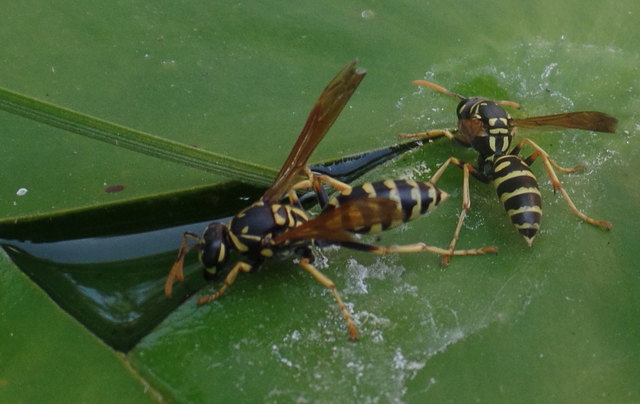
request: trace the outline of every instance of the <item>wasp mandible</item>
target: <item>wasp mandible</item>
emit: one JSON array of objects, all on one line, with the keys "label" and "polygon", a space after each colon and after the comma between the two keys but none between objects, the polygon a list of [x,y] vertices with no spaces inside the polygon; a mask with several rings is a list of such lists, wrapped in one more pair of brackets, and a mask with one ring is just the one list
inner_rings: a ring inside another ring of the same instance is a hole
[{"label": "wasp mandible", "polygon": [[[537,158],[541,158],[554,191],[559,191],[573,213],[587,223],[609,230],[613,226],[608,222],[591,218],[577,208],[558,179],[555,170],[565,173],[574,172],[585,167],[581,165],[570,168],[561,167],[538,145],[529,139],[523,138],[512,147],[512,142],[517,133],[517,128],[545,127],[550,128],[567,128],[612,133],[616,133],[617,119],[605,113],[594,111],[582,111],[527,118],[514,118],[502,107],[521,108],[518,103],[503,100],[497,101],[479,97],[468,98],[433,83],[423,80],[416,80],[411,84],[424,86],[454,97],[460,100],[456,110],[458,119],[457,128],[433,130],[425,132],[399,135],[408,138],[436,138],[444,136],[460,145],[473,148],[478,154],[476,166],[451,157],[439,168],[429,182],[435,185],[447,167],[452,164],[463,169],[463,194],[462,208],[449,249],[455,248],[464,219],[471,205],[469,193],[469,174],[484,183],[494,183],[497,194],[513,224],[530,247],[540,227],[542,211],[540,190],[536,178],[529,167]],[[533,150],[532,154],[524,158],[519,154],[524,145],[530,146]],[[443,256],[442,263],[446,264],[451,256]]]},{"label": "wasp mandible", "polygon": [[[461,251],[431,247],[421,243],[405,246],[380,247],[361,243],[353,238],[350,233],[380,231],[415,218],[413,209],[406,215],[408,206],[418,205],[417,214],[424,213],[446,198],[446,194],[437,189],[433,184],[425,183],[422,188],[417,183],[385,182],[393,185],[387,192],[369,193],[349,198],[340,205],[322,212],[315,219],[310,219],[302,207],[295,191],[307,187],[316,188],[322,201],[326,201],[321,183],[326,182],[344,192],[351,187],[329,177],[312,173],[307,166],[308,159],[350,98],[365,75],[365,71],[356,69],[352,61],[333,78],[317,100],[296,142],[273,183],[260,199],[234,216],[228,223],[215,222],[208,225],[202,236],[186,232],[176,259],[165,283],[165,295],[170,298],[175,280],[184,281],[183,266],[185,255],[193,248],[199,249],[199,258],[205,269],[205,276],[225,275],[222,286],[213,293],[198,300],[198,304],[204,304],[220,297],[233,283],[239,274],[257,271],[266,259],[298,256],[298,264],[331,292],[341,312],[348,329],[350,340],[358,338],[357,327],[348,309],[342,300],[333,281],[312,265],[314,258],[311,246],[332,244],[379,254],[399,252],[433,252],[438,254],[471,255],[497,251],[494,247]],[[232,250],[243,257],[228,269],[227,265]],[[378,187],[377,182],[359,188]],[[189,240],[197,241],[191,247]],[[285,195],[288,201],[280,202]]]}]

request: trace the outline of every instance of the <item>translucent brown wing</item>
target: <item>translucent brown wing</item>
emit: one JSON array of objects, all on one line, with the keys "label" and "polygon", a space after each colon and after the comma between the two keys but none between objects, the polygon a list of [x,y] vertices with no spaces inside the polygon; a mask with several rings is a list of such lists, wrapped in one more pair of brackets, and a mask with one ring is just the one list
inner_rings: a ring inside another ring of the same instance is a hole
[{"label": "translucent brown wing", "polygon": [[289,188],[300,172],[306,165],[310,156],[336,119],[367,72],[361,69],[356,70],[356,64],[354,60],[341,70],[329,83],[316,102],[295,144],[272,185],[265,193],[262,198],[265,202],[277,202]]},{"label": "translucent brown wing", "polygon": [[276,244],[289,240],[313,239],[331,242],[352,242],[356,241],[349,232],[380,224],[388,224],[394,221],[403,221],[403,212],[399,209],[396,202],[387,198],[359,198],[347,202],[334,209],[322,213],[317,217],[295,228],[280,234],[274,240]]},{"label": "translucent brown wing", "polygon": [[558,127],[587,130],[600,132],[615,133],[617,128],[617,119],[607,114],[596,111],[581,111],[551,115],[527,118],[514,119],[514,125],[520,127],[547,127],[549,128]]}]

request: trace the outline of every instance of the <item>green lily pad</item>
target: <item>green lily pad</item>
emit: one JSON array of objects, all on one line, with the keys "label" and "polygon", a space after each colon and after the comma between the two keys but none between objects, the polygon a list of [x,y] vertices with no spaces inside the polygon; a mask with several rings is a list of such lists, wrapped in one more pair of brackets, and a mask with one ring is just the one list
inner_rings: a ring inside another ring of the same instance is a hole
[{"label": "green lily pad", "polygon": [[[370,73],[311,160],[320,161],[396,143],[396,133],[455,126],[454,99],[409,85],[411,80],[426,78],[462,94],[514,100],[524,105],[515,117],[592,109],[611,113],[620,120],[618,135],[574,131],[520,132],[539,144],[562,165],[587,164],[586,171],[560,177],[576,204],[588,214],[615,224],[609,233],[577,220],[550,188],[539,163],[533,166],[542,186],[544,206],[543,230],[529,249],[511,226],[491,187],[472,182],[472,209],[461,234],[460,247],[499,246],[498,256],[455,258],[447,268],[440,267],[438,257],[427,255],[373,257],[343,249],[319,251],[318,267],[334,280],[358,322],[362,337],[358,343],[348,343],[342,319],[329,293],[291,262],[271,262],[258,273],[240,277],[223,299],[198,309],[190,297],[131,351],[127,358],[143,379],[168,401],[203,402],[236,400],[265,402],[442,401],[581,401],[632,402],[640,400],[638,327],[640,279],[636,212],[640,199],[636,179],[640,99],[637,3],[627,0],[608,6],[578,2],[466,2],[310,3],[272,2],[267,6],[234,2],[198,3],[56,4],[17,2],[3,8],[2,29],[7,38],[0,67],[0,86],[127,127],[277,170],[322,86],[342,65],[355,57]],[[4,219],[40,215],[225,182],[225,178],[103,144],[1,112],[3,158],[0,162],[0,213]],[[50,356],[23,338],[2,361],[0,388],[17,401],[57,401],[59,366],[77,370],[67,376],[66,398],[98,397],[106,374],[109,391],[134,391],[140,383],[110,349],[101,344],[97,360]],[[440,246],[448,244],[459,208],[461,175],[452,168],[438,184],[453,196],[428,217],[373,240],[384,244],[424,242]],[[4,305],[5,329],[24,327],[26,336],[44,334],[58,352],[85,352],[72,336],[94,339],[34,289],[28,296],[41,308],[54,309],[74,325],[59,334],[28,320],[34,313],[30,305]],[[426,180],[451,154],[473,163],[475,154],[442,140],[367,175],[367,180],[405,176]],[[43,380],[24,389],[12,389],[17,380]],[[9,296],[16,283],[1,282],[0,296]],[[16,362],[3,360],[10,353]]]}]

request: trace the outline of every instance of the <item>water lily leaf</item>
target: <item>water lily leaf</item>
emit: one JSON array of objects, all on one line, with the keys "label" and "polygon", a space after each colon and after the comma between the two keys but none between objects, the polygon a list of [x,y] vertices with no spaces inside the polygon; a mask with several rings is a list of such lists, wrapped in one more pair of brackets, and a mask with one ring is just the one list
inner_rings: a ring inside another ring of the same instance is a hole
[{"label": "water lily leaf", "polygon": [[[26,343],[2,350],[1,376],[20,370],[29,387],[14,389],[0,376],[0,392],[10,393],[13,401],[57,400],[60,367],[69,363],[80,371],[66,374],[78,393],[64,396],[65,402],[85,392],[94,400],[106,376],[109,391],[130,391],[143,380],[169,402],[204,402],[237,400],[266,402],[467,401],[513,402],[517,400],[634,402],[640,400],[640,366],[638,242],[640,191],[637,186],[640,110],[637,2],[624,0],[611,7],[571,0],[562,3],[545,0],[530,4],[512,1],[410,2],[271,2],[267,5],[232,2],[131,2],[115,5],[98,2],[46,4],[37,0],[4,5],[0,28],[6,41],[0,61],[0,87],[129,128],[277,171],[318,93],[337,69],[356,57],[369,74],[314,155],[314,163],[398,143],[397,133],[455,126],[455,99],[409,84],[418,78],[433,81],[458,93],[516,101],[523,105],[516,118],[581,110],[601,110],[620,119],[617,135],[568,130],[519,132],[544,148],[560,165],[586,164],[586,171],[559,177],[578,207],[590,215],[614,223],[609,233],[580,222],[552,190],[539,163],[532,167],[541,184],[544,213],[541,232],[530,249],[515,232],[491,187],[472,181],[472,208],[461,232],[460,247],[499,246],[498,256],[454,258],[446,269],[439,266],[439,257],[428,255],[375,257],[343,249],[317,251],[316,265],[335,282],[360,327],[361,341],[350,343],[332,296],[291,261],[271,262],[255,274],[240,276],[222,300],[197,308],[195,298],[214,289],[208,287],[185,300],[127,353],[128,360],[139,376],[134,376],[116,360],[120,354],[105,348],[109,358],[86,356],[75,338],[93,337],[84,330],[58,332],[38,309],[59,310],[52,302],[25,295],[36,306],[4,304],[3,330],[26,328],[25,336],[43,335],[64,357],[53,356]],[[47,214],[228,183],[229,178],[117,148],[1,112],[0,215],[7,220]],[[430,216],[368,241],[383,244],[425,242],[444,247],[449,241],[461,203],[461,173],[451,170],[438,183],[452,197]],[[473,164],[476,154],[440,139],[357,180],[407,177],[426,180],[451,154]],[[158,257],[157,276],[169,267],[179,240]],[[0,297],[25,290],[3,280]],[[79,353],[77,362],[69,362],[70,352]],[[144,251],[144,242],[128,245]],[[146,398],[130,394],[136,403]]]}]

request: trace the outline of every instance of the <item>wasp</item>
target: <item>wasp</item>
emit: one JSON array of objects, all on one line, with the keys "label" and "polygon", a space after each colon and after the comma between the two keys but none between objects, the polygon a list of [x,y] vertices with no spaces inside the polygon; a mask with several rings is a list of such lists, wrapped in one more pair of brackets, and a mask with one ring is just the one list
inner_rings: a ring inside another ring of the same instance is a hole
[{"label": "wasp", "polygon": [[[185,255],[196,247],[207,278],[224,275],[224,282],[214,293],[198,298],[198,304],[204,304],[220,297],[234,282],[239,274],[254,272],[268,259],[294,257],[299,258],[298,265],[332,293],[346,324],[351,341],[358,338],[357,327],[348,309],[342,300],[333,281],[313,266],[314,257],[310,246],[337,245],[378,254],[387,254],[397,252],[431,252],[439,254],[470,255],[497,251],[494,247],[455,251],[428,246],[422,243],[405,246],[380,247],[359,242],[351,233],[370,233],[394,227],[433,208],[448,196],[430,183],[420,184],[408,181],[384,181],[353,187],[327,176],[314,173],[307,167],[307,161],[356,89],[366,72],[355,68],[353,61],[337,74],[329,83],[316,102],[294,146],[272,184],[258,201],[238,213],[227,223],[214,222],[208,225],[201,236],[189,232],[185,233],[178,254],[165,283],[165,295],[170,298],[174,282],[184,280],[183,269]],[[313,187],[325,208],[316,218],[310,218],[299,202],[296,191]],[[322,183],[339,188],[341,197],[327,198]],[[228,264],[232,250],[240,254],[241,259],[228,268]],[[197,243],[189,246],[191,240]]]},{"label": "wasp", "polygon": [[[519,128],[568,128],[610,133],[616,133],[617,119],[605,113],[594,111],[583,111],[525,118],[513,118],[502,106],[519,109],[520,105],[516,102],[503,100],[498,101],[479,97],[467,98],[438,85],[424,80],[416,80],[411,84],[424,86],[454,97],[460,100],[456,110],[458,119],[457,128],[433,130],[411,134],[400,134],[404,137],[433,139],[444,136],[460,145],[473,148],[478,154],[476,166],[453,157],[443,163],[429,181],[435,185],[450,163],[463,169],[462,209],[449,248],[453,249],[456,245],[463,222],[471,206],[469,188],[469,175],[473,176],[484,183],[492,183],[512,223],[530,247],[540,227],[542,212],[542,204],[539,186],[530,166],[537,158],[541,159],[554,191],[559,191],[572,212],[585,222],[609,230],[613,225],[607,221],[592,219],[577,208],[557,177],[555,170],[565,173],[572,173],[585,167],[581,165],[570,168],[561,168],[539,145],[524,137],[513,146],[513,141]],[[519,154],[526,144],[534,150],[526,159]],[[451,256],[444,255],[443,264],[447,263]]]}]

